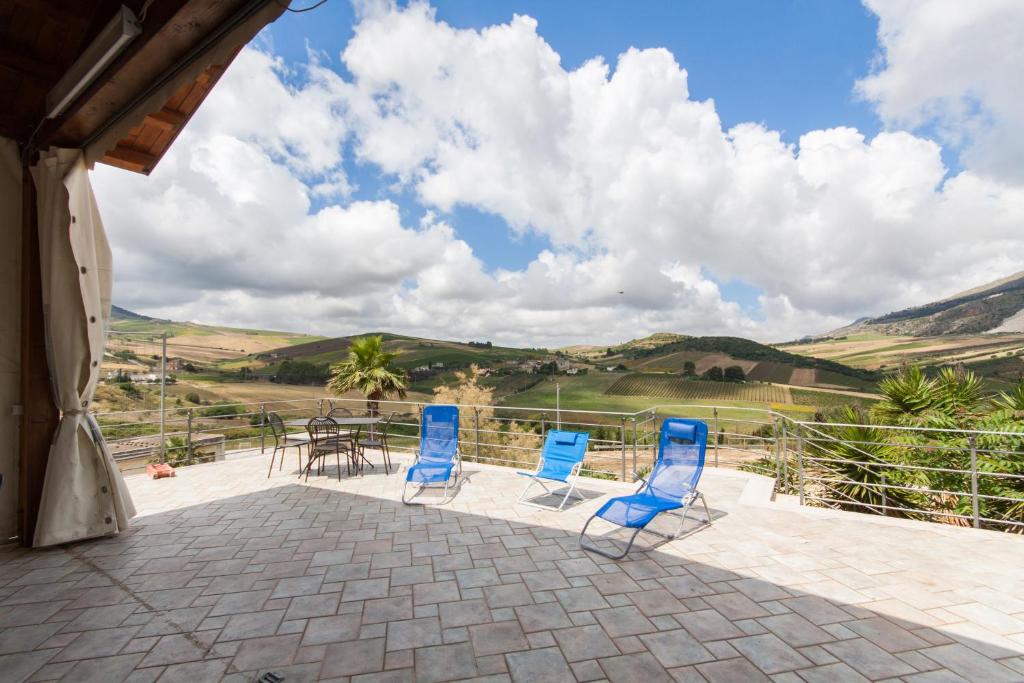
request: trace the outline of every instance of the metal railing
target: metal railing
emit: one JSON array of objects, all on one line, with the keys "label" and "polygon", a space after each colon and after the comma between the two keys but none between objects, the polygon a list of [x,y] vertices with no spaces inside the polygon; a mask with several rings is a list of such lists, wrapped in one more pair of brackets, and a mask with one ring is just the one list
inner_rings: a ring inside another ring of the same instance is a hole
[{"label": "metal railing", "polygon": [[[1024,433],[805,422],[771,410],[696,404],[658,405],[636,412],[624,412],[460,404],[460,448],[465,460],[522,468],[534,467],[547,430],[557,428],[591,432],[583,475],[629,481],[653,465],[660,421],[672,416],[704,419],[710,427],[706,466],[742,469],[775,478],[777,493],[796,495],[801,504],[1024,532]],[[97,415],[111,449],[125,471],[143,469],[147,462],[160,459],[179,466],[210,461],[229,451],[273,448],[274,440],[266,415],[275,411],[286,421],[327,414],[332,407],[343,406],[355,412],[366,412],[369,406],[364,400],[339,398],[286,400],[105,413]],[[394,451],[413,451],[417,447],[420,415],[425,403],[410,401],[379,401],[375,408],[381,415],[394,414],[388,439]]]}]

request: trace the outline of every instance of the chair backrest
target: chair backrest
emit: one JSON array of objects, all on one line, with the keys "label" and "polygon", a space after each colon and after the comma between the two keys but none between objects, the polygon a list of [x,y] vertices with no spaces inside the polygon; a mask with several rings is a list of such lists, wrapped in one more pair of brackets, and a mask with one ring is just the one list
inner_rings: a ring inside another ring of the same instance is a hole
[{"label": "chair backrest", "polygon": [[378,435],[382,438],[386,438],[391,425],[391,423],[395,416],[396,412],[390,412],[387,416],[379,425],[376,429]]},{"label": "chair backrest", "polygon": [[708,434],[707,424],[702,421],[693,419],[671,418],[663,422],[660,433],[657,458],[644,492],[659,498],[680,502],[696,488],[704,466]]},{"label": "chair backrest", "polygon": [[284,436],[286,432],[285,426],[281,417],[275,412],[271,412],[267,414],[267,420],[270,426],[276,442],[280,443],[280,441]]},{"label": "chair backrest", "polygon": [[335,421],[328,417],[314,417],[309,420],[306,428],[310,438],[314,443],[328,438],[337,437],[339,433],[339,427]]},{"label": "chair backrest", "polygon": [[423,408],[421,422],[420,462],[428,462],[449,463],[456,456],[458,445],[459,419],[459,412],[457,406],[451,405],[430,405]]},{"label": "chair backrest", "polygon": [[539,474],[549,477],[563,480],[571,474],[572,469],[584,459],[589,438],[589,432],[581,432],[557,430],[548,430],[541,456],[543,461],[541,470]]},{"label": "chair backrest", "polygon": [[327,412],[327,417],[353,417],[353,412],[347,408],[343,407],[332,407],[328,413]]}]

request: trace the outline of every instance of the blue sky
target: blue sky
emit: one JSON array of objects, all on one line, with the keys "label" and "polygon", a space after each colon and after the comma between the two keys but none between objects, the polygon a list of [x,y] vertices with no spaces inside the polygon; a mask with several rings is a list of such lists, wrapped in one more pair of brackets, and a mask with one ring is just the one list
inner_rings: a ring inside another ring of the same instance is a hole
[{"label": "blue sky", "polygon": [[659,331],[735,335],[774,342],[835,329],[855,319],[919,305],[1024,269],[1024,108],[1019,87],[1024,39],[1024,1],[809,0],[666,2],[454,2],[391,4],[386,0],[331,0],[311,13],[285,15],[242,51],[165,160],[145,182],[97,168],[95,181],[118,262],[118,303],[159,317],[342,335],[378,328],[436,338],[483,339],[526,346],[618,342]]},{"label": "blue sky", "polygon": [[[526,14],[538,20],[538,33],[561,55],[563,68],[571,70],[599,55],[614,68],[617,56],[629,48],[666,47],[688,72],[691,99],[713,99],[725,129],[742,122],[758,122],[782,133],[784,141],[794,144],[805,131],[841,125],[853,126],[870,137],[883,128],[871,105],[854,95],[853,83],[866,75],[877,50],[877,18],[855,0],[781,0],[774,2],[739,0],[631,3],[627,2],[478,2],[463,0],[433,2],[438,19],[458,28],[480,29],[509,21],[514,14]],[[324,6],[305,14],[287,13],[269,28],[274,51],[292,65],[306,62],[308,49],[321,53],[332,68],[350,78],[339,56],[352,36],[357,13],[347,0],[329,0]],[[501,217],[460,205],[445,217],[489,268],[521,269],[527,265],[550,241],[537,233],[516,234],[509,230]],[[386,191],[390,184],[374,170],[347,161],[346,169],[358,188],[352,198],[374,199],[386,194],[398,200],[404,211],[415,217],[423,212],[408,194],[396,196]],[[723,298],[738,303],[748,313],[759,317],[757,298],[763,291],[741,280],[722,281],[710,276],[722,289]],[[307,6],[300,0],[293,0],[294,7]]]}]

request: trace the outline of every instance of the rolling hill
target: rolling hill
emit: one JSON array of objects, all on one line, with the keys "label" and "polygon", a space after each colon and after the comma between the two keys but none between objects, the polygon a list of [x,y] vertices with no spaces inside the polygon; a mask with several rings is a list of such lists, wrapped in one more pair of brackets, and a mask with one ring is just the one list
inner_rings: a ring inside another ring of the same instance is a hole
[{"label": "rolling hill", "polygon": [[821,336],[833,338],[869,332],[893,336],[927,337],[949,335],[966,335],[988,333],[1024,333],[1024,271],[954,295],[944,299],[923,305],[889,313],[878,317],[858,320],[852,324]]},{"label": "rolling hill", "polygon": [[984,285],[964,291],[931,303],[894,312],[873,318],[865,318],[831,332],[791,343],[777,345],[778,349],[822,359],[832,360],[848,366],[888,372],[911,363],[931,372],[942,366],[962,364],[985,378],[992,389],[1001,390],[1024,378],[1024,271]]},{"label": "rolling hill", "polygon": [[645,373],[680,373],[685,363],[693,362],[698,376],[714,366],[723,368],[734,365],[741,367],[749,380],[785,385],[845,390],[872,390],[878,376],[870,369],[854,368],[839,362],[792,353],[743,338],[710,336],[697,337],[665,333],[661,333],[634,340],[599,351],[592,348],[582,354],[593,362],[605,365],[620,363],[630,370]]}]

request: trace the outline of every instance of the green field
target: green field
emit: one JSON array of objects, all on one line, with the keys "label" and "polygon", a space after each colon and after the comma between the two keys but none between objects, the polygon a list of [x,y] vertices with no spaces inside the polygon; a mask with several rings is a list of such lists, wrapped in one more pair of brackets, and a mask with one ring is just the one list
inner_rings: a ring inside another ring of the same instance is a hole
[{"label": "green field", "polygon": [[[772,410],[788,414],[795,418],[806,419],[813,415],[814,407],[779,403],[754,402],[727,398],[679,400],[637,395],[619,395],[607,393],[608,389],[628,375],[621,373],[610,373],[603,372],[579,377],[559,377],[560,393],[560,404],[563,411],[599,411],[633,413],[645,411],[657,406],[659,416],[676,415],[701,418],[712,418],[714,406],[719,406],[719,415],[728,420],[759,422],[765,420],[766,410]],[[504,397],[499,405],[513,407],[526,407],[553,410],[555,406],[555,382],[548,378],[527,391]],[[585,418],[603,421],[600,416],[589,415]],[[674,405],[688,405],[685,409],[673,408]],[[714,384],[722,385],[726,383],[700,382],[700,384]]]},{"label": "green field", "polygon": [[624,396],[642,396],[685,401],[715,401],[720,400],[767,404],[791,402],[788,388],[772,384],[719,382],[690,379],[668,374],[634,373],[620,378],[606,390],[606,394]]},{"label": "green field", "polygon": [[871,399],[830,392],[805,390],[790,388],[793,404],[808,406],[827,411],[847,405],[851,405],[866,409],[877,401]]}]

